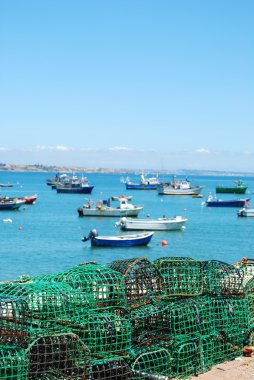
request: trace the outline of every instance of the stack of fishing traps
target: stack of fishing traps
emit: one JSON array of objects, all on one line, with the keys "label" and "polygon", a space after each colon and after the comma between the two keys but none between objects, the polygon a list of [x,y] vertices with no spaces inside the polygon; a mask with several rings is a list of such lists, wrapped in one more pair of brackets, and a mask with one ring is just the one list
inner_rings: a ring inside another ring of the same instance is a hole
[{"label": "stack of fishing traps", "polygon": [[231,265],[215,260],[199,261],[188,258],[165,257],[152,261],[143,257],[124,260],[118,260],[104,266],[93,262],[80,264],[64,272],[30,278],[21,278],[15,281],[0,283],[0,380],[130,380],[164,380],[176,378],[182,379],[208,371],[215,364],[230,360],[242,354],[243,345],[253,344],[254,302],[254,272],[252,262],[245,260],[235,265]]}]

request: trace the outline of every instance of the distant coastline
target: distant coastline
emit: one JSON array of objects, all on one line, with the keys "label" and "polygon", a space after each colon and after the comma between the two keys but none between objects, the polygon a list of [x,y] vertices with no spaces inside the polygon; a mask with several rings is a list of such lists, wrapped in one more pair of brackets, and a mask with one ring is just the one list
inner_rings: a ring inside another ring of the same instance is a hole
[{"label": "distant coastline", "polygon": [[113,168],[80,167],[76,166],[58,166],[38,164],[18,164],[0,163],[0,172],[47,172],[51,173],[60,172],[71,173],[69,172],[80,173],[97,173],[120,174],[140,174],[141,172],[165,175],[202,176],[218,176],[241,177],[254,177],[254,173],[248,172],[216,171],[218,170],[190,170],[186,169],[170,170],[166,170],[142,169],[138,168],[134,169],[124,168],[119,169]]}]

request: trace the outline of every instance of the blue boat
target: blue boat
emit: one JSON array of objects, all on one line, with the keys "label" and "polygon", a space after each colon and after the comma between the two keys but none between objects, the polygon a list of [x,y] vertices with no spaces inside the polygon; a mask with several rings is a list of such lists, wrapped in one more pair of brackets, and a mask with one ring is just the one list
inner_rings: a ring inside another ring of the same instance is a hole
[{"label": "blue boat", "polygon": [[248,207],[249,205],[249,198],[239,199],[235,199],[225,200],[214,198],[210,195],[206,201],[206,205],[209,207]]},{"label": "blue boat", "polygon": [[92,191],[94,187],[88,183],[88,179],[86,177],[78,178],[79,177],[73,175],[72,177],[65,177],[57,183],[56,182],[55,186],[57,193],[80,194],[78,193],[85,194],[91,194]]},{"label": "blue boat", "polygon": [[160,184],[158,177],[145,177],[144,174],[141,174],[140,182],[131,182],[130,180],[126,180],[125,183],[127,191],[128,190],[156,190]]},{"label": "blue boat", "polygon": [[4,197],[0,199],[0,210],[16,210],[20,208],[21,206],[25,204],[25,200],[19,199],[10,198],[10,199]]},{"label": "blue boat", "polygon": [[87,184],[80,184],[74,185],[60,184],[62,185],[57,185],[56,188],[57,193],[77,194],[91,194],[92,190],[93,190],[94,186]]},{"label": "blue boat", "polygon": [[126,235],[110,236],[99,236],[97,232],[98,231],[94,229],[92,230],[91,230],[88,236],[83,238],[82,241],[86,241],[90,240],[91,242],[91,246],[112,247],[123,247],[142,246],[146,246],[150,241],[154,233],[155,232],[146,232],[135,234]]}]

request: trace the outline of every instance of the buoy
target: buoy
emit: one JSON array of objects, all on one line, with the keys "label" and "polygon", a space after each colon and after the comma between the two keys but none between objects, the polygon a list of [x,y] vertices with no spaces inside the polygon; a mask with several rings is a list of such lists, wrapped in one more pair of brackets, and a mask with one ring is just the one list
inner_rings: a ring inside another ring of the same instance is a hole
[{"label": "buoy", "polygon": [[167,241],[166,240],[162,240],[162,243],[161,241],[162,246],[166,246],[167,245]]},{"label": "buoy", "polygon": [[250,357],[250,355],[251,357],[254,351],[254,347],[250,346],[245,346],[243,349],[244,356]]},{"label": "buoy", "polygon": [[22,226],[18,226],[20,227],[17,229],[22,230],[23,229]]}]

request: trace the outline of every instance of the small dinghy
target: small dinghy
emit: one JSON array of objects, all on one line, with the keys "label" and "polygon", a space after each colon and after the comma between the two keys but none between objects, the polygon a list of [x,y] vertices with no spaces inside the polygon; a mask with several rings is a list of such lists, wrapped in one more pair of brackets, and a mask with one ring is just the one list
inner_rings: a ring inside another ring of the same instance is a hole
[{"label": "small dinghy", "polygon": [[92,229],[94,230],[91,230],[88,236],[81,239],[85,242],[85,241],[91,240],[91,246],[101,246],[106,247],[104,246],[117,247],[124,247],[139,246],[143,246],[147,245],[150,241],[154,233],[155,232],[147,232],[135,234],[110,236],[102,236],[98,235],[98,233],[96,229]]}]

